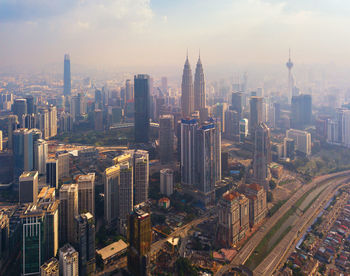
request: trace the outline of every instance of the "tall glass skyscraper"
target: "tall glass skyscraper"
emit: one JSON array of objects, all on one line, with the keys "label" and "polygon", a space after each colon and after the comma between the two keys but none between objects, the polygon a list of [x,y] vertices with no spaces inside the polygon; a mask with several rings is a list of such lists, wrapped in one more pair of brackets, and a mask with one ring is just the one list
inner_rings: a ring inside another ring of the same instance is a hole
[{"label": "tall glass skyscraper", "polygon": [[140,74],[134,77],[134,94],[135,99],[134,103],[135,109],[135,125],[134,129],[135,137],[135,142],[142,143],[147,143],[149,140],[149,124],[150,126],[149,120],[150,116],[149,105],[149,81],[150,77],[148,75]]},{"label": "tall glass skyscraper", "polygon": [[70,56],[67,54],[65,54],[64,59],[64,90],[63,92],[64,96],[70,95],[71,93],[71,80],[70,63]]}]

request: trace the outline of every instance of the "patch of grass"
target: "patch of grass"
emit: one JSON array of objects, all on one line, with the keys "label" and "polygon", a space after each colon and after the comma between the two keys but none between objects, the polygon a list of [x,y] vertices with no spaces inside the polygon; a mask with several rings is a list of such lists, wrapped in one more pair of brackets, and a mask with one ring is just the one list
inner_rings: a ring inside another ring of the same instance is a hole
[{"label": "patch of grass", "polygon": [[268,214],[269,217],[272,217],[280,208],[287,200],[287,199],[283,200],[279,200],[276,204],[275,203],[271,209],[269,209]]}]

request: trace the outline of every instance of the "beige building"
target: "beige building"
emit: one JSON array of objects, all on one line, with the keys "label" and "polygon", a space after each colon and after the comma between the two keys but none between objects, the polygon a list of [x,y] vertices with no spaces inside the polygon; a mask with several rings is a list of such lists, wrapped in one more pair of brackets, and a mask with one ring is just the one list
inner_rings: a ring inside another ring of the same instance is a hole
[{"label": "beige building", "polygon": [[249,222],[251,227],[252,227],[256,224],[260,223],[266,216],[267,212],[266,192],[263,187],[257,184],[248,184],[250,185],[245,185],[245,187],[241,187],[244,189],[244,193],[249,200]]},{"label": "beige building", "polygon": [[118,194],[117,196],[118,187],[120,184],[120,167],[119,165],[115,165],[106,169],[103,176],[104,186],[104,216],[105,222],[109,225],[117,219],[118,214],[117,199]]},{"label": "beige building", "polygon": [[222,197],[219,202],[219,220],[218,241],[222,246],[230,247],[235,244],[243,238],[244,238],[249,228],[249,200],[244,195],[239,193],[236,191],[227,191]]},{"label": "beige building", "polygon": [[307,155],[310,155],[311,153],[311,135],[309,132],[295,129],[290,129],[286,131],[286,137],[290,139],[293,139],[295,144],[295,150],[299,151]]},{"label": "beige building", "polygon": [[95,213],[95,187],[94,189],[95,183],[95,173],[90,173],[86,175],[80,175],[76,178],[76,182],[78,185],[78,201],[79,201],[78,205],[78,209],[79,213],[82,213],[89,212],[94,215]]},{"label": "beige building", "polygon": [[36,171],[26,171],[21,174],[19,178],[19,202],[20,204],[27,203],[36,203],[38,194],[38,172]]},{"label": "beige building", "polygon": [[70,175],[70,154],[67,152],[62,152],[64,153],[60,153],[56,154],[56,155],[58,162],[58,178],[61,179],[65,177],[69,177]]},{"label": "beige building", "polygon": [[69,244],[65,245],[59,249],[59,262],[60,274],[63,276],[79,276],[79,255],[77,251]]},{"label": "beige building", "polygon": [[49,136],[52,137],[56,136],[57,134],[57,110],[56,106],[50,105],[49,110]]},{"label": "beige building", "polygon": [[65,244],[63,243],[69,242],[74,243],[75,239],[74,232],[74,219],[78,214],[78,184],[63,184],[60,189],[59,197],[60,203],[59,221],[60,229],[59,231],[60,235],[60,244]]},{"label": "beige building", "polygon": [[59,263],[57,259],[55,258],[51,258],[42,265],[41,264],[40,271],[40,275],[43,276],[59,276]]}]

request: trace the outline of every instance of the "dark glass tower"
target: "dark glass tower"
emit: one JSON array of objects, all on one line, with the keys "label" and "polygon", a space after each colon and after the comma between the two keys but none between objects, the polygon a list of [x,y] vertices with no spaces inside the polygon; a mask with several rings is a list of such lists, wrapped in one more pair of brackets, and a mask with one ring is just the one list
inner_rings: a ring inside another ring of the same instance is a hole
[{"label": "dark glass tower", "polygon": [[291,128],[298,129],[303,129],[307,126],[311,124],[312,116],[312,99],[311,95],[303,94],[302,95],[294,96],[292,97],[291,108]]},{"label": "dark glass tower", "polygon": [[64,90],[63,92],[64,96],[67,96],[71,94],[71,80],[70,63],[70,56],[67,54],[65,54],[64,59]]},{"label": "dark glass tower", "polygon": [[147,143],[149,140],[149,124],[150,126],[149,120],[150,116],[149,107],[149,76],[147,75],[140,74],[134,77],[134,88],[135,100],[134,104],[135,112],[135,125],[134,129],[135,137],[135,142],[142,143]]}]

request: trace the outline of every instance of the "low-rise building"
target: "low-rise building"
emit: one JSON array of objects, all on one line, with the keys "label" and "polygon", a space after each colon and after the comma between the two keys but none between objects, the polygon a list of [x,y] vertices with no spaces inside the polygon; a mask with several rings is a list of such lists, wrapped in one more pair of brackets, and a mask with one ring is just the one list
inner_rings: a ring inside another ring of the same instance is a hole
[{"label": "low-rise building", "polygon": [[96,253],[100,255],[105,265],[113,262],[119,258],[121,256],[127,252],[128,244],[123,241],[124,240],[120,240],[118,241],[113,243],[99,250],[96,250]]}]

